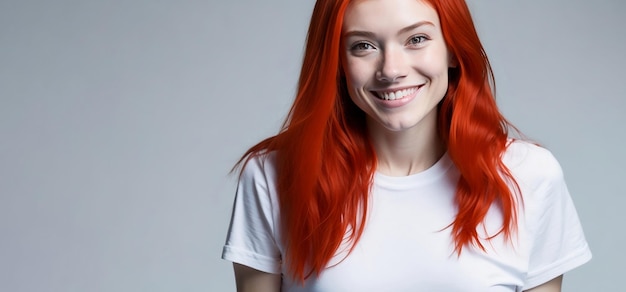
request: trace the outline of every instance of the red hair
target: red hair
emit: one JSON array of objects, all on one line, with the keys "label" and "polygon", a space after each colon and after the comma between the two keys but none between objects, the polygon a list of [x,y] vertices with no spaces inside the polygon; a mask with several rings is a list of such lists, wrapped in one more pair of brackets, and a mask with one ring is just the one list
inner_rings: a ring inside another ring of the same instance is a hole
[{"label": "red hair", "polygon": [[[346,237],[354,248],[362,233],[367,215],[368,197],[377,159],[365,128],[365,114],[350,100],[340,64],[340,49],[343,17],[349,0],[318,0],[312,15],[296,98],[279,134],[266,139],[249,149],[239,162],[245,164],[251,156],[276,151],[277,185],[284,249],[283,260],[292,278],[302,281],[312,274],[319,274],[328,264]],[[458,66],[450,69],[449,86],[445,97],[439,106],[438,127],[448,152],[461,174],[456,195],[458,214],[450,225],[457,253],[466,245],[475,245],[484,250],[476,230],[493,204],[498,204],[502,211],[503,225],[501,231],[508,239],[516,224],[515,198],[505,179],[515,182],[500,158],[507,145],[509,124],[499,112],[490,85],[493,81],[491,68],[474,27],[469,10],[463,0],[425,0],[438,12],[444,39]]]}]

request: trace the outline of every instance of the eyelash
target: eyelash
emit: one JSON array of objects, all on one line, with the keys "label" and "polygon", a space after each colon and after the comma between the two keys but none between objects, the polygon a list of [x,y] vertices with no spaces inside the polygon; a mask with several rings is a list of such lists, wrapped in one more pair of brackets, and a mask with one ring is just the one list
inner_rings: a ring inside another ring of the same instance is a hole
[{"label": "eyelash", "polygon": [[[364,51],[375,49],[375,46],[370,43],[366,42],[358,42],[351,46],[351,51],[361,52]],[[414,46],[418,46],[422,44],[426,41],[429,40],[427,36],[421,35],[417,35],[410,37],[408,41],[407,42],[408,45]]]},{"label": "eyelash", "polygon": [[[429,39],[425,36],[421,35],[416,35],[409,38],[410,39],[406,42],[410,45],[419,45],[423,43]],[[420,41],[415,42],[413,41],[418,40]]]},{"label": "eyelash", "polygon": [[[352,52],[353,51],[362,51],[374,49],[374,47],[372,44],[365,42],[359,42],[355,44],[351,47]],[[365,48],[363,47],[368,46]]]}]

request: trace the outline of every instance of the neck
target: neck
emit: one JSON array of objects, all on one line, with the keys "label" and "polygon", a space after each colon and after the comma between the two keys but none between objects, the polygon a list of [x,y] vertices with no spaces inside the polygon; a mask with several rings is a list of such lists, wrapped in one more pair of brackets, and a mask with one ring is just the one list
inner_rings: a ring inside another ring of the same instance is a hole
[{"label": "neck", "polygon": [[428,116],[417,125],[409,129],[401,131],[390,131],[379,124],[375,122],[368,122],[368,129],[370,137],[378,159],[378,164],[377,171],[383,174],[391,176],[404,176],[419,173],[433,166],[442,156],[445,152],[445,147],[437,132],[436,113],[433,113],[434,117]]}]

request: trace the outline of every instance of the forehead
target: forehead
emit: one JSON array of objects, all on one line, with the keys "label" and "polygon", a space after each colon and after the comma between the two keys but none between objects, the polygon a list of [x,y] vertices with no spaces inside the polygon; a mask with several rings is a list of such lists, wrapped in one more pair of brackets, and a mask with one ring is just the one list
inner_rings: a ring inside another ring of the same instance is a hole
[{"label": "forehead", "polygon": [[355,29],[371,31],[381,30],[396,25],[409,25],[414,23],[423,21],[431,23],[438,27],[439,25],[439,18],[437,12],[427,3],[421,0],[353,0],[348,6],[345,13],[343,21],[343,26],[344,30],[350,30]]}]

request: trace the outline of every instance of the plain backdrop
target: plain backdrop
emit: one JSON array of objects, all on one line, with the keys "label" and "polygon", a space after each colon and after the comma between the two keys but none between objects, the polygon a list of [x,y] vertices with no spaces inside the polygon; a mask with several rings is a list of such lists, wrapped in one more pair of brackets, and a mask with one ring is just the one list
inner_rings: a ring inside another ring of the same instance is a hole
[{"label": "plain backdrop", "polygon": [[[306,31],[314,1],[274,0],[203,1],[93,0],[1,0],[0,9],[0,291],[153,291],[235,291],[231,264],[220,259],[233,199],[235,178],[227,173],[242,153],[260,139],[276,133],[290,105],[296,85]],[[623,287],[626,257],[625,177],[626,53],[626,2],[619,0],[585,1],[571,0],[471,0],[469,4],[496,75],[498,101],[504,114],[527,135],[551,150],[562,165],[594,256],[590,263],[565,275],[564,291],[616,291]]]}]

